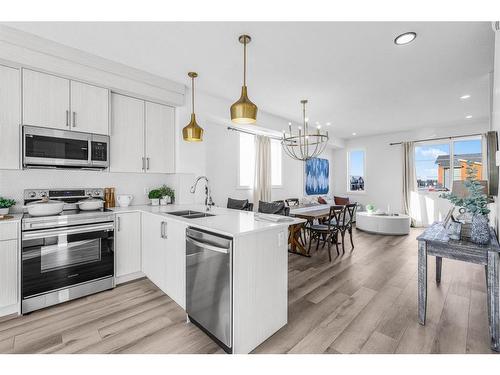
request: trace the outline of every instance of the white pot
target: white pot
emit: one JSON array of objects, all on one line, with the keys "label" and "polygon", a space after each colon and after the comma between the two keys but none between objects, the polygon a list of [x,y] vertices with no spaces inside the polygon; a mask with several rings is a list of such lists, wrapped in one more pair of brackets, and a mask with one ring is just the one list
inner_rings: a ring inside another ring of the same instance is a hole
[{"label": "white pot", "polygon": [[104,202],[102,199],[88,198],[89,199],[82,200],[77,203],[77,206],[78,204],[80,210],[87,211],[102,209]]},{"label": "white pot", "polygon": [[118,195],[116,199],[120,207],[128,207],[132,200],[133,200],[133,196],[131,195]]},{"label": "white pot", "polygon": [[9,208],[0,208],[0,216],[3,215],[7,215],[9,212]]},{"label": "white pot", "polygon": [[162,198],[161,200],[160,198],[160,205],[164,206],[168,204],[166,203],[168,203],[166,198]]},{"label": "white pot", "polygon": [[151,199],[151,204],[154,206],[158,206],[159,204],[160,199]]},{"label": "white pot", "polygon": [[45,216],[56,215],[62,212],[64,207],[64,202],[52,200],[44,201],[46,200],[42,200],[29,203],[25,206],[31,216]]}]

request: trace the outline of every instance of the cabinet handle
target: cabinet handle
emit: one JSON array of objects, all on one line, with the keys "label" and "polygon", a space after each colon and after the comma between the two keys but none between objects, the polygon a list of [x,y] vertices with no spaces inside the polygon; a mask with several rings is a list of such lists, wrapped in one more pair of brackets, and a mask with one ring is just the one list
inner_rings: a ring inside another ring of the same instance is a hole
[{"label": "cabinet handle", "polygon": [[76,127],[76,113],[77,112],[73,111],[73,127]]},{"label": "cabinet handle", "polygon": [[146,159],[146,169],[149,170],[150,168],[150,159],[148,156]]},{"label": "cabinet handle", "polygon": [[167,222],[161,222],[161,238],[163,239],[167,239],[167,233],[166,235],[167,227]]},{"label": "cabinet handle", "polygon": [[144,172],[145,168],[145,159],[146,158],[142,157],[142,168],[141,168]]},{"label": "cabinet handle", "polygon": [[70,125],[69,121],[70,115],[69,110],[66,110],[66,126],[69,127]]},{"label": "cabinet handle", "polygon": [[121,227],[121,224],[120,217],[117,217],[117,231],[120,231]]}]

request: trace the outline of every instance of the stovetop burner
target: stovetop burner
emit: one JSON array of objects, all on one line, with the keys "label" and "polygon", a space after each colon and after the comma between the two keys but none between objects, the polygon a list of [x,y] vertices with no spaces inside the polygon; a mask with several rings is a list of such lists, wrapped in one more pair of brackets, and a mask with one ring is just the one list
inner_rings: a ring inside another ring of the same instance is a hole
[{"label": "stovetop burner", "polygon": [[99,208],[101,209],[91,210],[86,210],[72,209],[64,210],[60,213],[55,215],[43,216],[33,216],[27,213],[23,213],[23,219],[26,218],[46,218],[57,217],[75,215],[89,215],[96,214],[113,212],[112,210],[104,208]]}]

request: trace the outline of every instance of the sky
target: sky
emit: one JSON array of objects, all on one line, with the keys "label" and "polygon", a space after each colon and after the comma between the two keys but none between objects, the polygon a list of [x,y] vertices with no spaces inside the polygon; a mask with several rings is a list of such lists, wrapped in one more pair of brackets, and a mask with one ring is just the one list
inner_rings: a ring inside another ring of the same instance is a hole
[{"label": "sky", "polygon": [[[441,155],[449,155],[450,151],[450,143],[444,144],[428,144],[415,147],[415,162],[417,179],[437,179],[437,166],[435,163],[436,158]],[[476,153],[481,153],[481,139],[474,140],[454,141],[454,155]]]},{"label": "sky", "polygon": [[358,177],[364,175],[364,166],[363,168],[364,160],[364,151],[351,151],[349,156],[350,168],[350,176],[354,176]]}]

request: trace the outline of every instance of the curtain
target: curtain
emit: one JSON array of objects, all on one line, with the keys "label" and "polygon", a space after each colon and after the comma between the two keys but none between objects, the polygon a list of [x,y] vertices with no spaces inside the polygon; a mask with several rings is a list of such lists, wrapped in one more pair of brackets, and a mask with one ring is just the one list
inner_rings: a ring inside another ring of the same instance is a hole
[{"label": "curtain", "polygon": [[416,175],[414,157],[414,151],[415,149],[414,142],[402,142],[403,150],[403,201],[405,214],[409,215],[411,220],[411,226],[416,226],[416,221],[412,212],[411,206],[412,193],[416,192]]},{"label": "curtain", "polygon": [[255,169],[254,188],[253,192],[255,205],[259,200],[267,202],[271,202],[271,189],[272,185],[271,180],[271,148],[270,139],[264,136],[256,135],[255,138]]},{"label": "curtain", "polygon": [[496,131],[490,131],[482,136],[482,144],[483,150],[486,149],[486,163],[483,164],[486,166],[486,172],[483,168],[483,176],[485,176],[488,181],[488,194],[491,196],[498,196],[499,173],[499,169],[496,165],[496,152],[498,149],[498,137]]}]

